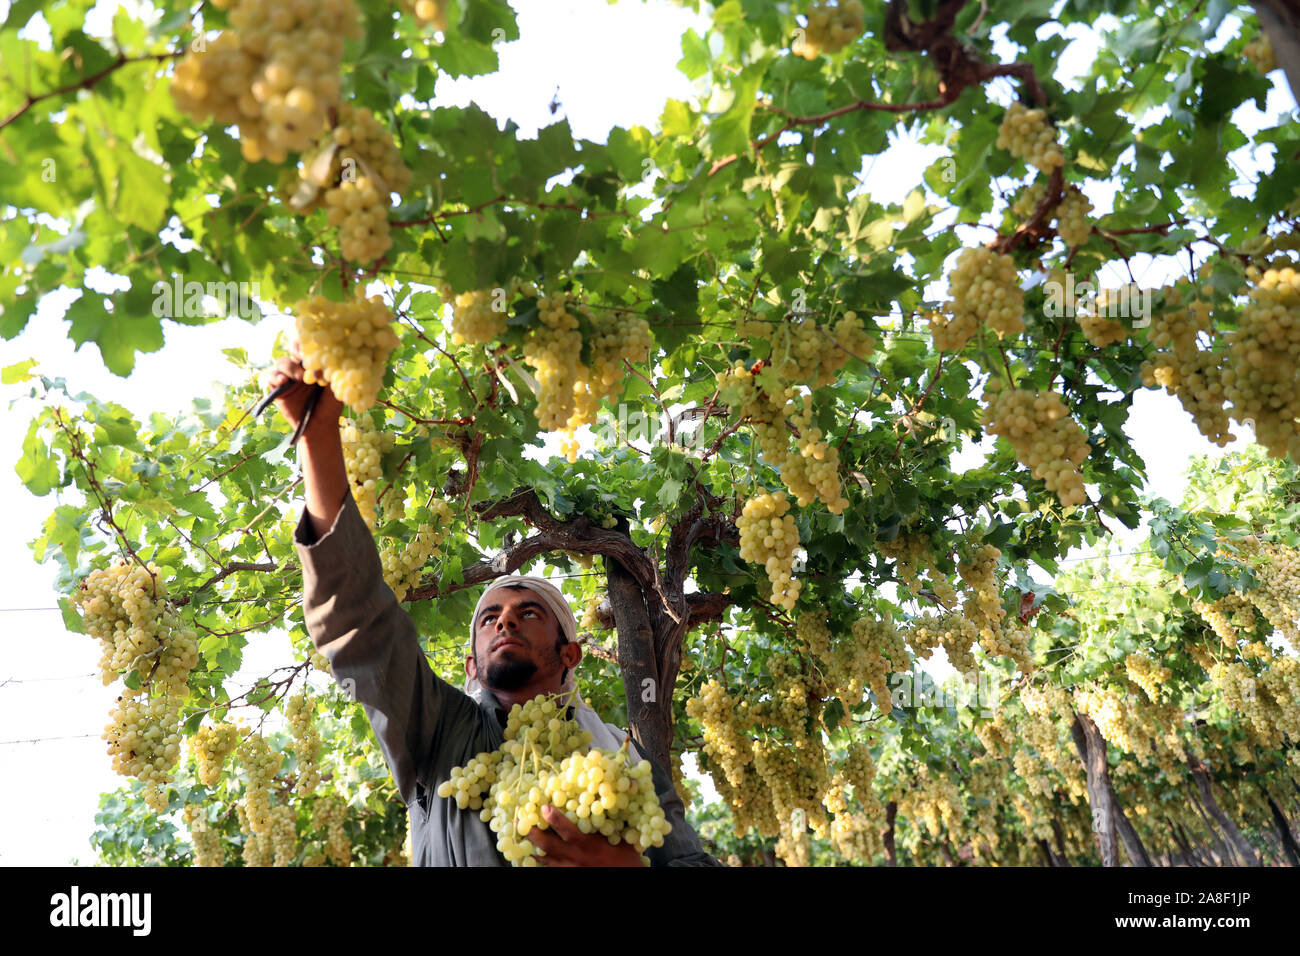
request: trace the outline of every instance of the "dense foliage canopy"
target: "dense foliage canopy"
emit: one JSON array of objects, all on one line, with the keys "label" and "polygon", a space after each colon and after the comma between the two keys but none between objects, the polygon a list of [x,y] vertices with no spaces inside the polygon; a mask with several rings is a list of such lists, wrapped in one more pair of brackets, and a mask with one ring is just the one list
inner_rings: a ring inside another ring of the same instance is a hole
[{"label": "dense foliage canopy", "polygon": [[[149,20],[116,14],[109,37],[85,32],[86,0],[16,2],[0,30],[1,336],[16,337],[51,290],[82,289],[63,317],[76,344],[94,343],[111,371],[129,377],[137,354],[164,348],[166,327],[232,316],[282,323],[350,404],[344,436],[355,495],[436,672],[457,683],[476,585],[519,568],[555,574],[585,616],[584,696],[666,763],[695,753],[725,800],[700,824],[718,852],[744,860],[1035,863],[1193,860],[1293,861],[1300,603],[1298,437],[1300,138],[1293,112],[1245,126],[1243,105],[1265,106],[1272,54],[1248,8],[1218,2],[893,0],[890,4],[723,2],[707,30],[683,36],[681,67],[699,96],[666,102],[657,128],[613,128],[604,143],[576,139],[563,119],[527,139],[475,108],[430,108],[437,77],[487,74],[519,30],[505,0],[157,3]],[[3,372],[43,400],[16,467],[32,493],[58,495],[33,556],[59,562],[66,626],[105,639],[104,679],[125,685],[109,746],[132,787],[106,797],[97,842],[106,861],[187,862],[175,827],[188,827],[196,863],[398,862],[406,820],[359,707],[325,680],[304,628],[293,536],[300,482],[283,421],[249,418],[267,361],[232,342],[224,354],[248,376],[224,401],[144,421],[22,361]],[[1200,465],[1189,503],[1152,502],[1146,561],[1062,573],[1061,556],[1142,521],[1145,465],[1126,431],[1136,392],[1164,387],[1212,441],[1259,440],[1245,457]],[[881,201],[875,163],[904,135],[935,151],[915,180],[900,203]],[[279,628],[291,633],[295,657],[242,694],[229,685],[247,643]],[[939,648],[979,697],[937,708],[902,679]],[[1096,53],[1069,82],[1055,68],[1080,26],[1097,32]],[[1158,288],[1106,279],[1155,260],[1169,277]],[[977,467],[953,467],[963,441],[998,436]],[[53,42],[22,32],[39,8]],[[1234,150],[1272,168],[1250,181]],[[1131,586],[1086,593],[1098,573]],[[1114,192],[1103,215],[1088,198]]]}]

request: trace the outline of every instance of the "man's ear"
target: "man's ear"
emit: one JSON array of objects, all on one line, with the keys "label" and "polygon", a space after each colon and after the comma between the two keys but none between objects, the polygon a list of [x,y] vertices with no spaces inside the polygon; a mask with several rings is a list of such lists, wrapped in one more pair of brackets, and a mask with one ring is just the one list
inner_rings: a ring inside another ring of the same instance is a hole
[{"label": "man's ear", "polygon": [[581,645],[576,642],[567,642],[560,647],[560,659],[566,668],[571,669],[577,665],[582,656],[582,650]]},{"label": "man's ear", "polygon": [[477,668],[474,656],[471,654],[466,657],[464,667],[466,675],[471,679],[477,680]]}]

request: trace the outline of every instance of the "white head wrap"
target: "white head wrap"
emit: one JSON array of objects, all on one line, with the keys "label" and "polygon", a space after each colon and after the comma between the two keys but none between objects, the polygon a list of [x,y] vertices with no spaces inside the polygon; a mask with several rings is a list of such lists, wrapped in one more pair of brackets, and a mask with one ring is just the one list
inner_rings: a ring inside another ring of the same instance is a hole
[{"label": "white head wrap", "polygon": [[[537,594],[551,611],[559,623],[566,642],[574,642],[577,638],[577,621],[566,598],[558,588],[544,578],[522,575],[514,575],[498,578],[486,586],[475,607],[471,619],[470,656],[474,651],[474,630],[478,615],[490,593],[498,588],[522,586]],[[617,751],[621,746],[628,733],[615,725],[605,722],[581,699],[575,669],[569,669],[561,686],[561,692],[573,695],[574,716],[581,727],[593,734],[592,747]],[[485,690],[476,679],[467,677],[464,688],[466,694],[481,704]],[[634,751],[629,757],[634,764],[637,758]]]}]

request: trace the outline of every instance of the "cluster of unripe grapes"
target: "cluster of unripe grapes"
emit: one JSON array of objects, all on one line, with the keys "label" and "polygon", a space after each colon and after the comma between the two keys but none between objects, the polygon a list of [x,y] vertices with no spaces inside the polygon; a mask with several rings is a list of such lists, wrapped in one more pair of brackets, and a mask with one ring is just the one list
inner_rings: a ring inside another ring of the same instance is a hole
[{"label": "cluster of unripe grapes", "polygon": [[202,867],[217,867],[225,865],[220,832],[212,827],[208,821],[206,809],[199,805],[189,804],[184,807],[183,816],[194,847],[194,856],[192,865]]},{"label": "cluster of unripe grapes", "polygon": [[239,730],[235,725],[221,722],[214,727],[201,726],[193,737],[189,737],[189,745],[197,763],[199,780],[206,786],[213,787],[218,783],[225,760],[235,749],[239,741]]},{"label": "cluster of unripe grapes", "polygon": [[440,552],[441,546],[451,532],[453,517],[450,505],[444,499],[432,498],[427,508],[431,515],[429,520],[421,522],[415,533],[403,549],[390,545],[381,550],[381,562],[385,581],[393,591],[398,601],[404,600],[408,592],[418,584],[424,569],[431,558]]},{"label": "cluster of unripe grapes", "polygon": [[1129,678],[1143,690],[1151,701],[1159,702],[1161,685],[1170,679],[1172,671],[1144,654],[1132,653],[1125,657],[1125,666]]},{"label": "cluster of unripe grapes", "polygon": [[1025,329],[1023,319],[1024,297],[1012,257],[984,247],[962,249],[949,276],[949,292],[951,300],[947,306],[948,319],[944,321],[933,320],[936,347],[944,351],[959,349],[983,326],[990,328],[1001,338],[1018,334]]},{"label": "cluster of unripe grapes", "polygon": [[[451,303],[452,311],[450,328],[452,344],[487,344],[499,338],[507,328],[508,314],[504,307],[504,296],[494,289],[473,290],[454,294],[449,284],[440,285],[440,293],[444,301]],[[499,303],[503,308],[496,308]]]},{"label": "cluster of unripe grapes", "polygon": [[289,697],[286,703],[285,713],[290,727],[296,761],[295,792],[302,796],[310,796],[321,783],[319,761],[321,738],[314,722],[314,704],[305,692]]},{"label": "cluster of unripe grapes", "polygon": [[395,443],[394,435],[379,431],[368,416],[363,415],[354,420],[346,420],[341,426],[341,438],[346,470],[351,490],[360,514],[367,525],[373,532],[377,518],[378,483],[382,480],[382,459]]},{"label": "cluster of unripe grapes", "polygon": [[773,330],[767,329],[767,323],[742,320],[738,322],[737,331],[742,341],[749,337],[748,332],[769,337],[771,350],[767,364],[782,380],[806,384],[814,390],[834,383],[838,372],[852,359],[867,360],[875,350],[875,341],[868,333],[862,320],[855,311],[847,311],[837,321],[820,324],[808,317],[779,322]]},{"label": "cluster of unripe grapes", "polygon": [[740,555],[743,560],[764,566],[771,585],[771,603],[784,607],[788,611],[795,607],[801,584],[793,575],[793,566],[799,542],[799,532],[792,515],[788,514],[789,504],[785,492],[758,494],[747,500],[737,521],[737,526],[740,533]]},{"label": "cluster of unripe grapes", "polygon": [[1070,187],[1065,193],[1056,210],[1057,230],[1058,234],[1068,247],[1073,248],[1083,245],[1091,234],[1092,226],[1089,216],[1093,206],[1090,200],[1076,187]]},{"label": "cluster of unripe grapes", "polygon": [[1247,278],[1253,283],[1248,290],[1248,300],[1239,313],[1237,327],[1226,334],[1228,361],[1221,372],[1223,396],[1232,406],[1236,421],[1253,420],[1256,440],[1274,457],[1300,460],[1300,388],[1296,387],[1296,370],[1300,365],[1300,269],[1280,259],[1278,265],[1262,270],[1252,265],[1247,270]]},{"label": "cluster of unripe grapes", "polygon": [[340,73],[344,41],[362,36],[353,0],[213,0],[216,7],[229,10],[230,28],[177,63],[171,92],[180,110],[200,121],[212,116],[220,125],[239,125],[241,152],[247,161],[285,162],[289,154],[309,150],[325,126],[330,110],[338,105],[341,89]]},{"label": "cluster of unripe grapes", "polygon": [[1210,302],[1199,298],[1184,306],[1183,290],[1172,288],[1166,294],[1166,308],[1154,317],[1147,338],[1158,349],[1147,357],[1139,371],[1145,387],[1162,386],[1168,394],[1176,396],[1204,436],[1221,447],[1231,443],[1230,418],[1226,407],[1225,376],[1221,367],[1222,357],[1208,348],[1202,349],[1198,341],[1199,334],[1212,332],[1213,320]]},{"label": "cluster of unripe grapes", "polygon": [[100,670],[105,686],[119,675],[135,671],[141,682],[118,697],[103,734],[115,771],[146,783],[145,798],[150,807],[161,812],[168,804],[166,788],[180,755],[179,704],[187,692],[189,675],[199,660],[196,632],[183,623],[166,598],[166,588],[157,565],[134,566],[122,561],[90,573],[75,593],[72,601],[82,610],[84,630],[102,643]]},{"label": "cluster of unripe grapes", "polygon": [[374,405],[381,387],[389,356],[400,341],[391,326],[393,314],[379,296],[365,297],[359,284],[352,299],[339,303],[319,295],[298,303],[296,327],[301,349],[306,383],[328,385],[338,399],[358,413],[366,411]]},{"label": "cluster of unripe grapes", "polygon": [[325,857],[336,866],[345,867],[351,865],[351,841],[346,829],[347,810],[344,801],[332,795],[319,798],[313,806],[312,831],[325,833]]},{"label": "cluster of unripe grapes", "polygon": [[859,0],[845,0],[837,5],[826,2],[815,2],[806,13],[807,24],[792,47],[792,53],[810,60],[815,59],[823,53],[834,53],[844,48],[863,32],[865,20],[864,4]]},{"label": "cluster of unripe grapes", "polygon": [[[524,361],[535,369],[538,390],[536,412],[540,428],[548,430],[563,429],[567,436],[563,449],[569,461],[576,461],[577,445],[574,435],[580,426],[593,424],[601,402],[619,393],[624,379],[623,362],[641,363],[649,357],[653,343],[648,324],[643,317],[630,312],[612,312],[597,317],[587,306],[571,303],[565,293],[545,294],[538,301],[540,324],[531,331],[524,345]],[[592,332],[589,346],[590,366],[582,362],[583,334],[580,330],[579,314]]]},{"label": "cluster of unripe grapes", "polygon": [[1090,454],[1090,447],[1083,429],[1073,420],[1060,396],[1048,390],[1000,389],[996,379],[984,396],[983,423],[991,434],[1004,436],[1010,441],[1021,464],[1031,469],[1034,477],[1043,479],[1048,490],[1056,493],[1062,506],[1081,505],[1087,501],[1080,467]]},{"label": "cluster of unripe grapes", "polygon": [[1300,653],[1300,551],[1280,542],[1262,542],[1250,535],[1237,546],[1251,564],[1259,584],[1245,595],[1266,619],[1292,646],[1296,651]]},{"label": "cluster of unripe grapes", "polygon": [[497,849],[514,866],[537,866],[541,852],[526,836],[534,829],[550,829],[541,811],[549,804],[559,810],[584,834],[600,833],[613,845],[628,842],[642,851],[661,845],[670,828],[656,794],[648,760],[629,767],[628,740],[617,752],[588,747],[593,736],[565,714],[565,696],[540,695],[510,709],[502,745],[496,751],[480,753],[463,768],[454,768],[436,791],[440,798],[454,800],[460,809],[476,811],[497,835]]},{"label": "cluster of unripe grapes", "polygon": [[[821,499],[832,514],[841,514],[850,504],[843,495],[838,470],[838,448],[827,441],[819,428],[813,424],[812,397],[789,384],[777,395],[764,390],[763,380],[739,361],[730,369],[717,373],[720,397],[740,417],[751,422],[755,437],[763,456],[776,468],[787,488],[801,507]],[[787,423],[799,433],[793,444]]]},{"label": "cluster of unripe grapes", "polygon": [[1031,165],[1048,174],[1064,165],[1065,157],[1057,141],[1057,134],[1043,109],[1029,108],[1016,101],[1008,109],[1000,125],[996,145],[1000,148],[1007,149],[1013,156],[1024,159]]}]

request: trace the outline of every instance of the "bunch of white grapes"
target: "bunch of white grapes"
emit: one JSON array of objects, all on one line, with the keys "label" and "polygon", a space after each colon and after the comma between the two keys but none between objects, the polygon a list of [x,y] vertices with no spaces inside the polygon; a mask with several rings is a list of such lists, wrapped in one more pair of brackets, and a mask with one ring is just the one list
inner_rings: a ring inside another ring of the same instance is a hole
[{"label": "bunch of white grapes", "polygon": [[1056,208],[1057,232],[1068,247],[1073,248],[1083,245],[1087,240],[1093,228],[1089,216],[1094,204],[1076,187],[1070,187]]},{"label": "bunch of white grapes", "polygon": [[1031,469],[1034,477],[1044,479],[1048,491],[1054,491],[1063,506],[1080,505],[1087,501],[1080,467],[1091,452],[1086,433],[1071,417],[1060,396],[1048,390],[999,389],[996,380],[984,396],[983,423],[991,434],[1004,436],[1010,441],[1021,464]]},{"label": "bunch of white grapes", "polygon": [[1057,135],[1044,110],[1029,108],[1016,101],[1008,109],[1000,126],[996,144],[1000,148],[1006,149],[1014,156],[1025,159],[1029,164],[1048,174],[1064,165],[1065,157],[1057,141]]},{"label": "bunch of white grapes", "polygon": [[314,705],[305,692],[288,698],[285,711],[291,732],[297,765],[295,785],[295,791],[303,797],[313,793],[321,782],[319,761],[321,738],[314,722]]},{"label": "bunch of white grapes", "polygon": [[378,431],[368,416],[364,415],[355,420],[346,420],[341,427],[341,441],[350,488],[363,520],[373,532],[377,518],[377,504],[378,486],[382,476],[382,458],[396,441],[390,433]]},{"label": "bunch of white grapes", "polygon": [[198,120],[212,117],[221,125],[239,124],[241,152],[247,161],[286,162],[289,153],[309,150],[325,126],[330,112],[339,104],[344,40],[362,37],[357,11],[352,0],[213,0],[216,7],[229,10],[230,28],[177,63],[171,91],[179,109]]},{"label": "bunch of white grapes", "polygon": [[1152,702],[1159,702],[1161,685],[1169,680],[1172,675],[1171,669],[1159,664],[1148,656],[1140,653],[1131,653],[1125,657],[1125,666],[1129,678],[1141,688]]},{"label": "bunch of white grapes", "polygon": [[238,729],[232,724],[222,723],[213,727],[201,726],[195,735],[189,738],[189,746],[197,762],[199,779],[206,786],[212,787],[217,785],[225,759],[233,752],[239,741]]},{"label": "bunch of white grapes", "polygon": [[393,591],[398,601],[404,600],[408,592],[417,585],[423,572],[431,557],[439,553],[442,544],[450,533],[453,514],[450,506],[444,499],[434,498],[429,503],[430,519],[421,523],[404,548],[386,547],[381,553],[384,580]]},{"label": "bunch of white grapes", "polygon": [[351,842],[345,826],[347,817],[347,808],[344,801],[333,795],[321,797],[313,803],[312,830],[325,833],[325,857],[335,865],[345,867],[351,865]]},{"label": "bunch of white grapes", "polygon": [[[1167,290],[1166,307],[1153,317],[1147,339],[1159,349],[1147,357],[1139,371],[1145,387],[1163,386],[1168,393],[1177,397],[1205,437],[1221,447],[1231,443],[1230,417],[1226,406],[1228,385],[1236,379],[1230,354],[1227,368],[1223,367],[1222,357],[1210,348],[1202,348],[1197,338],[1203,333],[1212,333],[1214,323],[1211,302],[1198,298],[1185,305],[1183,290],[1176,288]],[[1201,291],[1208,295],[1212,290],[1207,287]]]},{"label": "bunch of white grapes", "polygon": [[296,327],[302,354],[301,360],[306,370],[305,383],[329,385],[335,396],[358,413],[368,410],[376,401],[391,352],[400,342],[392,327],[393,314],[378,295],[366,298],[358,285],[352,300],[337,303],[318,295],[298,303]]},{"label": "bunch of white grapes", "polygon": [[137,778],[146,785],[145,801],[153,810],[160,811],[167,807],[165,786],[171,779],[180,754],[180,732],[179,701],[173,698],[158,696],[151,697],[139,692],[128,692],[118,698],[101,738],[107,742],[114,771],[124,776]]},{"label": "bunch of white grapes", "polygon": [[340,109],[338,125],[332,131],[331,138],[336,147],[323,185],[328,187],[323,197],[329,224],[338,228],[343,258],[368,264],[383,256],[391,246],[390,227],[387,216],[392,193],[402,194],[409,185],[411,174],[395,144],[388,128],[370,111],[344,104]]},{"label": "bunch of white grapes", "polygon": [[589,748],[592,736],[564,714],[564,696],[540,695],[510,710],[503,744],[496,751],[480,753],[464,767],[453,769],[449,779],[439,784],[438,797],[454,800],[460,809],[476,811],[497,835],[497,848],[513,866],[537,866],[541,852],[526,836],[534,829],[550,829],[541,811],[548,804],[558,809],[584,834],[600,833],[613,845],[628,842],[643,852],[662,843],[670,829],[653,785],[651,766],[646,760],[629,767],[627,741],[618,752]]},{"label": "bunch of white grapes", "polygon": [[504,296],[494,289],[473,290],[461,293],[453,293],[450,285],[445,283],[439,286],[443,300],[452,304],[451,335],[453,344],[487,344],[499,338],[506,331],[508,316],[504,303]]},{"label": "bunch of white grapes", "polygon": [[785,492],[759,494],[747,500],[737,521],[740,538],[740,555],[743,560],[764,566],[772,587],[771,602],[791,611],[795,607],[800,589],[800,582],[793,577],[793,566],[799,542],[799,532],[792,515],[788,514],[789,503]]},{"label": "bunch of white grapes", "polygon": [[1098,348],[1105,348],[1113,344],[1124,341],[1128,336],[1128,331],[1123,324],[1106,315],[1109,308],[1110,296],[1120,294],[1120,290],[1102,290],[1097,296],[1095,309],[1076,313],[1079,325],[1090,343]]},{"label": "bunch of white grapes", "polygon": [[1239,423],[1252,419],[1256,440],[1274,458],[1290,457],[1300,462],[1300,379],[1296,376],[1300,365],[1300,271],[1291,264],[1279,265],[1262,270],[1254,266],[1247,267],[1247,279],[1254,284],[1247,290],[1248,300],[1240,312],[1237,327],[1227,333],[1228,359],[1221,378],[1224,396],[1232,406],[1232,415]]},{"label": "bunch of white grapes", "polygon": [[843,49],[862,33],[864,26],[864,4],[859,0],[847,0],[836,5],[826,2],[815,3],[807,12],[807,24],[791,49],[794,54],[810,60],[815,59],[824,52],[833,53]]},{"label": "bunch of white grapes", "polygon": [[551,293],[538,300],[540,323],[524,344],[524,361],[535,369],[538,389],[536,413],[540,427],[546,430],[560,429],[566,426],[573,411],[573,397],[582,371],[581,358],[582,338],[577,317],[570,310],[565,293]]},{"label": "bunch of white grapes", "polygon": [[[951,299],[949,309],[954,317],[973,316],[975,322],[985,325],[995,331],[1000,339],[1023,331],[1023,294],[1012,257],[984,247],[962,249],[948,280]],[[963,331],[972,327],[969,319],[965,319],[960,327]]]},{"label": "bunch of white grapes", "polygon": [[[814,389],[835,383],[838,372],[853,358],[867,360],[876,346],[856,312],[847,311],[833,324],[820,325],[811,318],[781,321],[770,334],[771,354],[769,364],[783,380],[806,383]],[[769,333],[764,329],[758,333],[766,337]]]},{"label": "bunch of white grapes", "polygon": [[210,826],[205,809],[199,805],[191,804],[184,807],[183,816],[191,837],[194,848],[193,866],[211,867],[224,865],[224,855],[222,851],[220,833]]}]

